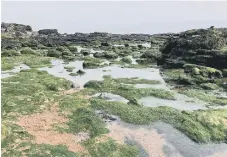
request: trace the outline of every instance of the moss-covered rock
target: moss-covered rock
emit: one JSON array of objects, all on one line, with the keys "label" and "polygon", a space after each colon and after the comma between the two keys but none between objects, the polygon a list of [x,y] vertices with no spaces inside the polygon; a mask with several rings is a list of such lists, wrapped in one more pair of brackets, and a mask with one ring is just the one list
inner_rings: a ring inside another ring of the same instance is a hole
[{"label": "moss-covered rock", "polygon": [[87,49],[82,49],[81,52],[81,54],[85,55],[83,56],[87,56],[92,53],[91,52],[91,51]]},{"label": "moss-covered rock", "polygon": [[105,54],[101,52],[96,52],[95,54],[94,52],[94,57],[99,58],[104,58]]},{"label": "moss-covered rock", "polygon": [[109,51],[103,53],[106,55],[104,57],[108,59],[117,59],[118,57],[118,55],[117,54],[113,52],[107,52]]},{"label": "moss-covered rock", "polygon": [[101,46],[108,46],[106,47],[111,46],[111,44],[107,42],[103,42],[102,41]]},{"label": "moss-covered rock", "polygon": [[78,52],[78,50],[76,46],[68,46],[68,49],[74,54]]},{"label": "moss-covered rock", "polygon": [[201,86],[203,89],[210,90],[215,90],[219,88],[216,84],[212,83],[202,83]]},{"label": "moss-covered rock", "polygon": [[126,50],[128,49],[124,50],[126,49],[122,50],[120,50],[116,52],[117,54],[124,57],[129,55],[133,53],[132,52],[131,50]]},{"label": "moss-covered rock", "polygon": [[227,77],[227,69],[222,69],[222,71],[223,77]]},{"label": "moss-covered rock", "polygon": [[161,49],[162,53],[162,57],[160,59],[158,63],[161,65],[165,65],[165,67],[174,68],[182,68],[182,64],[178,64],[178,67],[172,67],[175,66],[168,61],[172,60],[175,60],[179,62],[183,62],[192,64],[196,64],[203,65],[211,67],[218,69],[222,69],[227,68],[227,64],[226,63],[227,59],[227,55],[225,47],[226,47],[226,29],[208,28],[210,29],[197,29],[192,31],[190,30],[171,37],[164,45]]},{"label": "moss-covered rock", "polygon": [[58,57],[62,56],[62,52],[52,49],[48,50],[47,56],[52,57],[60,58]]},{"label": "moss-covered rock", "polygon": [[62,51],[62,53],[63,57],[64,55],[67,56],[72,56],[74,55],[70,52],[72,51],[66,50]]},{"label": "moss-covered rock", "polygon": [[11,49],[13,50],[2,50],[1,52],[1,56],[17,56],[21,55],[20,51],[15,50]]},{"label": "moss-covered rock", "polygon": [[132,63],[132,61],[130,57],[123,57],[121,60],[122,62],[130,64]]},{"label": "moss-covered rock", "polygon": [[99,58],[113,59],[117,59],[118,57],[118,56],[115,52],[111,51],[107,51],[105,52],[96,52],[94,55],[94,57]]},{"label": "moss-covered rock", "polygon": [[136,61],[137,63],[142,65],[151,64],[155,64],[156,62],[156,60],[143,58],[139,58],[141,59],[136,59]]},{"label": "moss-covered rock", "polygon": [[184,67],[185,72],[188,73],[189,73],[197,75],[199,74],[203,76],[203,77],[216,78],[220,78],[222,77],[222,73],[221,71],[214,68],[202,66],[193,64],[185,64]]},{"label": "moss-covered rock", "polygon": [[96,68],[100,66],[100,64],[98,63],[86,61],[84,61],[83,64],[83,68]]},{"label": "moss-covered rock", "polygon": [[193,75],[199,75],[200,73],[200,69],[196,67],[194,68],[192,68],[191,71]]},{"label": "moss-covered rock", "polygon": [[190,76],[184,75],[180,75],[178,78],[178,83],[184,85],[193,85],[194,83]]},{"label": "moss-covered rock", "polygon": [[90,81],[86,83],[85,83],[84,87],[86,88],[90,88],[99,89],[102,87],[103,83],[101,81],[97,81],[94,80]]},{"label": "moss-covered rock", "polygon": [[65,60],[72,61],[76,59],[77,58],[73,55],[64,55],[61,57]]},{"label": "moss-covered rock", "polygon": [[76,73],[79,75],[81,75],[85,74],[85,71],[84,71],[80,69],[80,71],[79,69]]},{"label": "moss-covered rock", "polygon": [[26,47],[20,50],[21,54],[28,54],[39,55],[41,54],[39,54],[34,50],[28,47]]},{"label": "moss-covered rock", "polygon": [[66,47],[62,46],[58,46],[56,49],[57,51],[61,51],[62,52],[66,50],[70,50]]}]

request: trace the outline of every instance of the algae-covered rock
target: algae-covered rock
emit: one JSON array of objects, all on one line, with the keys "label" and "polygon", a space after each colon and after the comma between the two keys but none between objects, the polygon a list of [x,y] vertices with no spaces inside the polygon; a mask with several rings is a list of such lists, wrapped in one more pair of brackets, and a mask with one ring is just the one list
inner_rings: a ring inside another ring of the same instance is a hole
[{"label": "algae-covered rock", "polygon": [[214,68],[203,66],[192,64],[186,64],[183,66],[186,73],[190,73],[198,75],[199,74],[205,77],[214,78],[221,78],[222,76],[222,72],[219,70]]},{"label": "algae-covered rock", "polygon": [[62,58],[69,61],[75,60],[75,56],[73,55],[63,55]]},{"label": "algae-covered rock", "polygon": [[129,47],[129,44],[127,43],[124,44],[125,47]]},{"label": "algae-covered rock", "polygon": [[118,57],[118,55],[116,53],[112,52],[104,52],[105,56],[104,57],[108,59],[117,59]]},{"label": "algae-covered rock", "polygon": [[138,101],[138,100],[134,98],[135,99],[131,99],[127,104],[132,105],[141,106]]},{"label": "algae-covered rock", "polygon": [[100,66],[100,64],[95,62],[88,61],[84,61],[83,64],[83,68],[96,68]]},{"label": "algae-covered rock", "polygon": [[1,52],[1,56],[17,56],[21,55],[20,51],[15,50],[11,49],[13,50],[2,50]]},{"label": "algae-covered rock", "polygon": [[120,60],[125,63],[131,64],[132,62],[131,58],[127,57],[124,57]]},{"label": "algae-covered rock", "polygon": [[144,48],[143,45],[139,44],[138,47],[140,49]]},{"label": "algae-covered rock", "polygon": [[195,67],[196,68],[192,68],[192,74],[195,75],[199,75],[200,73],[200,72],[199,68]]},{"label": "algae-covered rock", "polygon": [[222,69],[222,71],[223,77],[227,77],[227,69]]},{"label": "algae-covered rock", "polygon": [[181,33],[177,36],[173,36],[170,38],[168,40],[161,49],[162,55],[161,59],[158,63],[161,65],[165,65],[165,67],[172,68],[173,65],[169,63],[169,60],[183,61],[190,64],[197,64],[215,68],[220,69],[227,68],[227,63],[226,65],[227,60],[226,45],[227,45],[226,40],[226,29],[210,28],[208,29],[198,29],[186,31]]},{"label": "algae-covered rock", "polygon": [[95,52],[93,56],[97,58],[104,58],[105,54],[101,52],[96,52],[96,54]]},{"label": "algae-covered rock", "polygon": [[41,34],[46,35],[57,34],[55,35],[59,34],[57,29],[41,29],[43,30],[39,30],[38,33]]},{"label": "algae-covered rock", "polygon": [[62,52],[66,50],[70,50],[66,47],[62,46],[58,46],[56,49],[57,51],[61,51]]},{"label": "algae-covered rock", "polygon": [[201,87],[204,89],[209,90],[215,90],[219,88],[216,84],[212,83],[204,83],[202,85],[201,83]]},{"label": "algae-covered rock", "polygon": [[106,51],[108,52],[96,52],[94,55],[94,57],[99,58],[113,59],[117,59],[118,57],[119,56],[115,53],[111,51]]},{"label": "algae-covered rock", "polygon": [[195,83],[193,81],[189,76],[185,75],[180,75],[177,81],[178,81],[179,84],[186,85],[192,85]]},{"label": "algae-covered rock", "polygon": [[68,46],[68,49],[73,53],[77,53],[78,51],[77,47],[75,46]]},{"label": "algae-covered rock", "polygon": [[74,55],[70,52],[72,51],[66,50],[65,49],[62,53],[62,55],[68,56],[72,56]]},{"label": "algae-covered rock", "polygon": [[132,52],[131,50],[120,50],[116,52],[118,55],[119,53],[119,55],[124,57],[129,55],[133,53]]},{"label": "algae-covered rock", "polygon": [[54,57],[59,58],[62,54],[62,52],[55,50],[51,49],[49,50],[48,51],[47,56],[52,57]]},{"label": "algae-covered rock", "polygon": [[77,76],[79,74],[75,73],[73,73],[73,72],[68,75],[73,76]]},{"label": "algae-covered rock", "polygon": [[21,49],[20,53],[21,51],[21,54],[28,54],[39,55],[36,51],[28,47],[24,47],[26,48]]},{"label": "algae-covered rock", "polygon": [[85,71],[84,71],[80,69],[80,71],[79,69],[76,73],[79,75],[81,75],[85,74]]},{"label": "algae-covered rock", "polygon": [[141,58],[147,58],[151,59],[152,58],[156,59],[158,56],[159,54],[160,56],[160,52],[151,50],[145,50],[147,51],[143,51],[142,54]]},{"label": "algae-covered rock", "polygon": [[89,56],[87,55],[91,54],[91,51],[87,49],[82,49],[81,52],[84,56]]},{"label": "algae-covered rock", "polygon": [[101,46],[111,46],[111,44],[107,42],[103,42],[102,41]]},{"label": "algae-covered rock", "polygon": [[90,80],[92,81],[90,81],[86,83],[85,83],[84,87],[86,88],[90,88],[97,89],[101,88],[103,83],[100,81]]},{"label": "algae-covered rock", "polygon": [[156,60],[151,59],[141,58],[142,59],[138,59],[135,61],[139,64],[145,65],[148,64],[152,64],[156,63]]}]

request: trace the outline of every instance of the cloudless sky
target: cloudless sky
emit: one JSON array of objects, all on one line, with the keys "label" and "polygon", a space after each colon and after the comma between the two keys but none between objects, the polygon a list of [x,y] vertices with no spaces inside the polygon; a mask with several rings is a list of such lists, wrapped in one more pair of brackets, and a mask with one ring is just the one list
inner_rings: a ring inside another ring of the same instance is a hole
[{"label": "cloudless sky", "polygon": [[155,33],[174,32],[178,32],[194,28],[207,28],[211,26],[220,27],[227,27],[227,2],[204,2],[200,1],[194,2],[180,2],[172,1],[174,2],[152,1],[139,1],[135,2],[123,1],[108,2],[100,1],[66,1],[68,2],[53,1],[46,2],[42,1],[32,2],[26,1],[22,2],[10,1],[2,1],[2,22],[11,22],[31,25],[34,30],[38,31],[39,29],[50,28],[56,28],[62,33],[89,32],[99,31],[99,32],[122,33],[147,33],[151,34]]}]

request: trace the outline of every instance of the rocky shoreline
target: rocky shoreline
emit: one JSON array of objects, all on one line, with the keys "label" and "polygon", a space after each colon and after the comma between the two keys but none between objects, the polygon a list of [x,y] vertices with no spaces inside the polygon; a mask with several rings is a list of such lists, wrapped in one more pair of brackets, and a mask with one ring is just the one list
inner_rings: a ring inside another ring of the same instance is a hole
[{"label": "rocky shoreline", "polygon": [[[98,32],[90,33],[60,34],[57,29],[46,29],[35,31],[28,25],[9,23],[2,23],[1,28],[2,43],[1,48],[2,64],[2,138],[3,147],[2,155],[7,156],[51,155],[56,156],[111,156],[111,155],[128,157],[137,156],[165,156],[174,157],[174,153],[178,156],[187,157],[194,153],[200,156],[208,156],[225,153],[227,148],[227,60],[227,28],[194,29],[178,33],[154,34],[115,34]],[[180,145],[186,142],[190,144],[190,149],[184,148]],[[156,131],[164,130],[165,137]],[[168,128],[172,128],[172,134],[168,136]],[[206,151],[203,145],[208,145],[210,151]],[[217,148],[210,148],[208,144],[214,144]],[[152,132],[145,127],[153,126]],[[178,137],[184,137],[185,141],[181,141]],[[178,142],[171,139],[173,136]],[[41,122],[32,122],[36,120]]]}]

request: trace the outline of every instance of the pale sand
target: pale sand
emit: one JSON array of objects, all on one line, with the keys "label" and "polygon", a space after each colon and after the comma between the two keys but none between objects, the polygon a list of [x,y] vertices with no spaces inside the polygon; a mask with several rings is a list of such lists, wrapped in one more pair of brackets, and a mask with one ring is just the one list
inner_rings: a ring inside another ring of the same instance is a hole
[{"label": "pale sand", "polygon": [[110,122],[107,127],[110,131],[111,132],[107,135],[114,139],[118,142],[122,144],[124,144],[125,139],[126,137],[136,142],[143,147],[149,155],[151,157],[163,157],[165,156],[163,150],[164,140],[162,137],[162,135],[158,134],[156,130],[152,130],[144,128],[141,127],[137,129],[131,128],[126,127],[120,123],[116,122]]},{"label": "pale sand", "polygon": [[58,125],[59,125],[68,121],[68,119],[58,113],[58,107],[56,103],[52,106],[50,111],[46,110],[41,113],[36,113],[31,115],[23,116],[18,119],[17,124],[25,129],[27,132],[35,137],[35,142],[38,144],[44,144],[57,145],[62,144],[67,146],[69,150],[75,152],[79,152],[84,150],[83,146],[82,146],[78,143],[84,139],[84,137],[83,136],[70,134],[71,133],[60,133],[54,130],[53,125],[57,124]]}]

